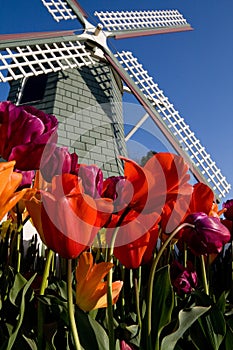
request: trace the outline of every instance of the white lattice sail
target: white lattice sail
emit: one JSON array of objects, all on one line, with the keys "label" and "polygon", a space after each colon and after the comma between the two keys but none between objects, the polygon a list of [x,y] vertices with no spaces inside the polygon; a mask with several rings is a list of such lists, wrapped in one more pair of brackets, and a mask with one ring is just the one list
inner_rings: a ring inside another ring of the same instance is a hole
[{"label": "white lattice sail", "polygon": [[0,51],[0,82],[5,82],[35,75],[46,74],[57,71],[72,68],[87,66],[94,63],[89,52],[87,51],[82,43],[76,40],[70,41],[59,41],[50,43],[30,45],[24,45],[5,48],[5,50]]},{"label": "white lattice sail", "polygon": [[56,21],[59,22],[60,20],[77,19],[77,17],[76,15],[70,7],[65,0],[41,0],[43,4]]},{"label": "white lattice sail", "polygon": [[[120,63],[128,73],[140,90],[153,106],[159,114],[160,118],[160,122],[163,122],[166,129],[170,131],[172,137],[175,137],[178,145],[187,156],[186,159],[190,159],[194,167],[198,169],[203,179],[205,178],[208,185],[215,191],[216,195],[220,198],[224,197],[229,191],[231,187],[224,176],[222,175],[220,170],[195,135],[190,129],[189,125],[186,124],[184,120],[179,114],[179,113],[169,101],[163,92],[153,80],[153,79],[133,55],[131,52],[126,52],[117,53],[116,56]],[[156,124],[156,118],[153,119]]]},{"label": "white lattice sail", "polygon": [[115,11],[105,12],[103,11],[94,13],[102,23],[104,27],[107,31],[132,31],[145,30],[160,29],[172,31],[172,29],[176,29],[185,30],[191,29],[190,25],[188,24],[186,20],[178,10],[158,10],[154,11]]}]

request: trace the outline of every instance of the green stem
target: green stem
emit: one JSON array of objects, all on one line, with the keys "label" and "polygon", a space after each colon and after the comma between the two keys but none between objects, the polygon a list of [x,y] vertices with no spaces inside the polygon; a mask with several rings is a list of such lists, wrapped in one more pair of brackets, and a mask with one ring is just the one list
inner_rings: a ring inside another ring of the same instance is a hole
[{"label": "green stem", "polygon": [[162,255],[169,244],[179,231],[186,226],[194,228],[195,226],[191,224],[187,223],[184,223],[179,226],[170,234],[168,238],[161,247],[153,262],[150,272],[149,279],[148,288],[147,309],[147,339],[148,343],[147,350],[151,349],[152,348],[151,341],[151,327],[152,329],[151,322],[152,300],[153,294],[153,287],[155,274],[158,263]]},{"label": "green stem", "polygon": [[48,253],[47,255],[46,262],[44,270],[41,284],[40,289],[40,295],[44,295],[45,290],[47,287],[48,280],[50,271],[50,267],[51,263],[54,253],[52,250],[48,249]]},{"label": "green stem", "polygon": [[139,288],[138,279],[137,271],[135,270],[133,270],[134,280],[134,287],[135,295],[136,307],[136,311],[138,320],[138,324],[140,329],[142,328],[142,324],[140,308]]},{"label": "green stem", "polygon": [[121,275],[121,280],[123,281],[123,285],[120,296],[120,300],[121,314],[121,320],[123,324],[125,321],[125,283],[124,285],[125,277],[125,267],[124,265],[120,265]]},{"label": "green stem", "polygon": [[20,272],[21,262],[21,250],[20,252],[21,244],[21,231],[20,229],[17,233],[17,249],[16,247],[17,251],[17,265],[16,270],[18,274]]},{"label": "green stem", "polygon": [[75,320],[74,311],[73,298],[72,279],[72,259],[68,259],[67,266],[67,292],[68,304],[68,308],[70,323],[72,333],[75,345],[75,349],[77,350],[81,350],[82,349],[80,343],[77,329]]},{"label": "green stem", "polygon": [[201,255],[201,264],[202,276],[203,280],[204,290],[207,295],[209,295],[209,291],[206,272],[205,262],[204,255]]},{"label": "green stem", "polygon": [[[37,314],[38,320],[38,350],[42,350],[45,348],[44,345],[43,326],[44,328],[44,310],[43,306],[44,306],[40,300],[38,300],[38,316]],[[48,249],[48,253],[47,255],[46,262],[44,270],[41,284],[40,288],[40,292],[39,295],[42,296],[43,296],[47,287],[48,280],[50,269],[51,262],[53,255],[54,254],[52,250]]]},{"label": "green stem", "polygon": [[186,269],[187,265],[187,245],[184,241],[184,266]]},{"label": "green stem", "polygon": [[16,205],[17,213],[17,239],[16,243],[17,259],[17,263],[16,270],[18,274],[20,272],[21,264],[21,244],[23,233],[22,216],[21,212],[20,212],[18,204]]},{"label": "green stem", "polygon": [[[108,325],[109,347],[109,350],[114,350],[115,348],[114,324],[113,319],[113,315],[112,296],[112,269],[111,269],[108,274],[107,279],[107,305]],[[118,226],[114,231],[110,245],[108,252],[108,262],[112,262],[113,260],[113,256],[114,246],[117,234],[119,230],[120,226]]]}]

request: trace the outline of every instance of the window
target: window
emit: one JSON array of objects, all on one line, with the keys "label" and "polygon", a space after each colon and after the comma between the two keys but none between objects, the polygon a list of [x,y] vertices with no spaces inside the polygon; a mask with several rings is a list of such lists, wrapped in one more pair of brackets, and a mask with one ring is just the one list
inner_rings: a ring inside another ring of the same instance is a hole
[{"label": "window", "polygon": [[32,102],[39,101],[43,99],[45,91],[47,80],[47,75],[43,74],[42,75],[36,76],[32,76],[27,78],[22,86],[22,91],[21,95],[19,99],[19,104],[27,103]]}]

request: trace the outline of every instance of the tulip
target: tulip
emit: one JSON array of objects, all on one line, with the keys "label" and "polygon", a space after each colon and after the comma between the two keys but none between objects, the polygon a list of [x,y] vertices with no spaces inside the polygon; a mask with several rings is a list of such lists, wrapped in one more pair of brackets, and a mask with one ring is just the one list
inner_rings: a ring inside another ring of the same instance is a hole
[{"label": "tulip", "polygon": [[140,212],[147,213],[156,212],[160,214],[165,204],[170,201],[176,202],[178,197],[182,195],[191,196],[192,190],[192,186],[188,182],[190,178],[188,174],[188,166],[181,157],[170,153],[157,153],[147,161],[144,167],[141,167],[136,163],[131,160],[125,158],[121,158],[125,161],[124,174],[126,181],[124,195],[125,202],[133,209]]},{"label": "tulip", "polygon": [[233,237],[233,222],[232,220],[224,219],[220,221],[222,222],[221,223],[225,226],[227,227],[230,232],[232,237]]},{"label": "tulip", "polygon": [[124,176],[112,176],[103,181],[103,188],[101,193],[101,197],[105,198],[109,198],[113,200],[114,202],[114,207],[116,212],[122,210],[124,207],[123,194],[125,190],[125,183],[126,181]]},{"label": "tulip", "polygon": [[[158,228],[158,224],[160,217],[158,214],[151,213],[153,214],[142,215],[138,216],[138,213],[131,211],[126,217],[123,222],[117,234],[114,250],[114,255],[126,268],[130,268],[134,269],[139,267],[141,265],[147,263],[152,259],[154,250],[157,242],[159,230]],[[109,233],[107,229],[107,234]]]},{"label": "tulip", "polygon": [[[181,195],[178,199],[176,198],[167,202],[166,203],[163,209],[163,212],[161,224],[164,233],[171,232],[184,221],[186,217],[192,213],[199,212],[205,212],[208,216],[213,209],[214,194],[212,190],[208,186],[203,183],[196,183],[190,190],[190,194],[186,195]],[[181,233],[179,233],[176,238],[180,237]]]},{"label": "tulip", "polygon": [[[107,283],[102,281],[107,274],[114,265],[108,262],[102,262],[97,264],[93,263],[93,258],[92,254],[88,252],[84,252],[80,257],[76,269],[76,279],[77,283],[76,290],[76,303],[80,309],[84,311],[88,311],[96,309],[101,308],[107,307]],[[112,283],[112,302],[114,305],[117,301],[120,292],[123,285],[123,281],[117,281]]]},{"label": "tulip", "polygon": [[150,188],[152,188],[155,184],[155,179],[152,173],[144,169],[135,162],[127,158],[121,157],[122,160],[124,160],[124,176],[126,180],[124,186],[124,190],[122,194],[122,201],[124,207],[128,206],[129,208],[139,212],[143,210],[147,212],[147,213],[153,211],[152,207],[147,205],[148,196],[150,192]]},{"label": "tulip", "polygon": [[201,212],[199,213],[190,214],[186,219],[186,222],[194,225],[194,228],[189,228],[191,227],[184,228],[182,238],[187,244],[191,250],[195,255],[215,254],[221,252],[223,245],[227,243],[230,239],[230,233],[228,229],[222,224],[219,218],[215,217],[211,217]]},{"label": "tulip", "polygon": [[77,168],[76,173],[82,180],[83,185],[85,192],[93,198],[99,198],[101,194],[103,185],[103,174],[101,170],[95,165],[91,165],[79,164]]},{"label": "tulip", "polygon": [[170,274],[171,278],[171,282],[173,286],[174,290],[177,294],[181,296],[182,296],[184,292],[185,294],[190,293],[197,287],[197,274],[194,270],[192,263],[189,261],[187,261],[187,266],[186,268],[177,261],[175,260],[171,265]]},{"label": "tulip", "polygon": [[52,180],[51,188],[50,192],[31,190],[26,199],[26,207],[32,219],[33,223],[41,237],[42,241],[51,249],[61,255],[62,257],[70,259],[75,258],[81,254],[85,249],[91,245],[96,233],[103,224],[109,217],[113,209],[112,201],[108,200],[100,199],[96,201],[88,195],[84,193],[81,181],[76,175],[68,174],[64,174],[59,176],[55,176]]},{"label": "tulip", "polygon": [[229,200],[228,200],[224,203],[223,204],[223,208],[227,210],[224,213],[224,217],[229,220],[232,220],[233,222],[233,199]]},{"label": "tulip", "polygon": [[15,191],[18,187],[20,184],[22,180],[22,175],[19,173],[13,172],[13,169],[15,165],[15,161],[11,161],[9,162],[1,162],[0,165],[0,220],[13,208],[20,199],[22,199],[25,194],[27,190],[28,189],[24,189],[20,191],[16,192]]},{"label": "tulip", "polygon": [[49,153],[48,155],[47,152],[47,147],[46,147],[41,160],[40,170],[43,177],[47,182],[51,182],[53,177],[56,175],[60,175],[66,173],[70,173],[74,174],[76,172],[78,157],[75,153],[70,154],[67,147],[56,147],[53,153],[51,155],[50,152],[50,148],[48,149]]},{"label": "tulip", "polygon": [[6,160],[16,160],[16,168],[20,170],[32,170],[39,169],[42,155],[44,151],[45,147],[50,150],[50,155],[52,154],[56,146],[58,122],[54,115],[48,115],[41,111],[40,111],[33,107],[27,106],[16,106],[12,103],[8,101],[0,103],[0,131],[1,135],[0,142],[0,156]]},{"label": "tulip", "polygon": [[124,340],[121,340],[120,343],[120,350],[133,350],[136,348],[132,345],[127,344]]},{"label": "tulip", "polygon": [[19,189],[26,188],[30,188],[32,185],[33,180],[35,176],[35,172],[34,170],[28,171],[23,171],[16,169],[14,169],[14,171],[21,174],[22,176],[22,180],[19,186]]}]

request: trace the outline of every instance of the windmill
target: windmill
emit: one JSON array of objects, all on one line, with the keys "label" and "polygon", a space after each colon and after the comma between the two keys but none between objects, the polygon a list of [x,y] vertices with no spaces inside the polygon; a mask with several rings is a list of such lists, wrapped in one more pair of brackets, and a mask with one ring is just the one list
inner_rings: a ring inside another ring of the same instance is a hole
[{"label": "windmill", "polygon": [[[177,153],[184,157],[189,164],[192,172],[196,179],[209,185],[219,199],[229,193],[230,186],[221,172],[189,127],[147,72],[130,51],[126,51],[114,53],[108,48],[108,38],[125,38],[148,35],[191,30],[192,28],[177,10],[155,11],[140,11],[94,12],[101,24],[96,26],[87,20],[87,14],[75,0],[40,0],[56,21],[71,19],[78,20],[83,28],[82,32],[77,32],[73,30],[41,33],[32,33],[0,36],[0,82],[10,82],[11,86],[9,98],[19,104],[28,103],[33,104],[39,108],[59,116],[68,117],[77,113],[77,106],[86,107],[90,104],[88,97],[85,93],[96,90],[95,99],[102,106],[88,114],[88,107],[83,116],[78,115],[81,120],[77,126],[77,118],[72,118],[75,122],[68,125],[63,123],[64,128],[61,132],[63,143],[69,147],[72,134],[76,134],[75,139],[76,147],[81,155],[83,145],[91,147],[94,152],[93,161],[98,159],[108,166],[105,170],[112,173],[122,170],[116,155],[126,153],[122,117],[121,96],[124,85],[132,92],[148,114],[165,136]],[[113,163],[106,162],[103,158],[104,153],[113,159]],[[114,146],[105,140],[109,136],[114,140]],[[83,130],[81,138],[77,142],[77,133]],[[31,91],[39,92],[39,96],[30,96]],[[107,115],[110,119],[103,118],[100,109]],[[78,84],[82,86],[84,93],[77,89]],[[138,124],[127,137],[128,139],[137,128]],[[82,104],[78,104],[82,94],[86,99],[81,100]],[[37,89],[31,88],[36,84],[41,88]],[[90,125],[95,125],[94,129],[90,130]],[[107,108],[103,107],[107,101]],[[87,85],[89,90],[84,90]],[[97,120],[92,116],[97,115]],[[75,99],[76,109],[73,103]]]}]

